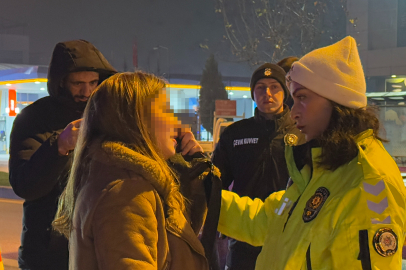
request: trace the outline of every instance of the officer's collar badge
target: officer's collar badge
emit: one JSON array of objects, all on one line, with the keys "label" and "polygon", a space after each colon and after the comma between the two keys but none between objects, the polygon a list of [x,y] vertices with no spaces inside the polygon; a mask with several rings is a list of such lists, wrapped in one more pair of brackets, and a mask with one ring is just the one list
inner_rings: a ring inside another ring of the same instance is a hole
[{"label": "officer's collar badge", "polygon": [[265,68],[264,74],[265,76],[269,76],[273,73],[272,72],[271,68]]},{"label": "officer's collar badge", "polygon": [[294,134],[289,134],[289,133],[284,136],[284,141],[285,145],[294,146],[296,146],[298,141],[298,137]]},{"label": "officer's collar badge", "polygon": [[373,245],[377,253],[382,256],[385,257],[391,256],[395,254],[398,248],[398,241],[397,236],[393,230],[389,228],[381,228],[376,232],[374,237],[373,240]]},{"label": "officer's collar badge", "polygon": [[303,221],[306,223],[311,221],[315,218],[316,218],[321,209],[328,197],[329,197],[330,193],[328,189],[324,187],[319,187],[316,191],[314,195],[307,201],[303,214]]}]

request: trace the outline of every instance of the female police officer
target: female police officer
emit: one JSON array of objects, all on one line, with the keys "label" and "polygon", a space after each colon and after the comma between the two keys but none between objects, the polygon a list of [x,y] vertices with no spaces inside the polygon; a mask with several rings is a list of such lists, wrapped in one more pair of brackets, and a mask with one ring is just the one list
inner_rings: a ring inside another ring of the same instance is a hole
[{"label": "female police officer", "polygon": [[252,200],[246,197],[241,198],[229,191],[223,191],[221,211],[218,229],[221,233],[256,246],[264,245],[257,261],[255,269],[401,269],[401,247],[404,243],[406,218],[405,209],[406,190],[398,169],[394,161],[384,148],[378,135],[379,121],[371,110],[366,107],[366,88],[364,76],[355,41],[352,37],[348,37],[335,44],[311,52],[294,64],[287,78],[290,83],[289,88],[294,100],[291,117],[296,121],[297,126],[305,136],[307,143],[300,146],[292,146],[295,140],[294,135],[286,137],[286,159],[291,180],[286,190],[271,194],[264,202],[258,199]]}]

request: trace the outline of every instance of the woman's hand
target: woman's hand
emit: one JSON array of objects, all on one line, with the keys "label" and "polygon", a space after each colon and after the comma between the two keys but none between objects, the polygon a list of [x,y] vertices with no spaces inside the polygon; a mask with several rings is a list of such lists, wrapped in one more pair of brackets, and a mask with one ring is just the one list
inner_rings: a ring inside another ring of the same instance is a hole
[{"label": "woman's hand", "polygon": [[197,141],[194,136],[192,132],[189,130],[184,131],[182,130],[179,137],[181,141],[180,143],[180,147],[181,153],[183,156],[187,155],[191,156],[196,153],[199,152],[203,153],[204,151],[203,149]]}]

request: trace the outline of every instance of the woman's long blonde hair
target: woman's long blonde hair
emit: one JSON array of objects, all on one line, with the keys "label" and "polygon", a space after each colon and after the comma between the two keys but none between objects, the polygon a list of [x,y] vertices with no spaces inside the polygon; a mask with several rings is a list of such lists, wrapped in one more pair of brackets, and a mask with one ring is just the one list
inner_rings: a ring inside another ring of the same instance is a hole
[{"label": "woman's long blonde hair", "polygon": [[73,164],[67,185],[59,200],[58,210],[53,225],[54,229],[63,234],[68,238],[72,229],[73,214],[78,193],[87,181],[88,177],[91,158],[88,153],[90,145],[96,140],[121,142],[140,154],[157,162],[172,187],[171,194],[172,199],[164,202],[170,207],[174,207],[174,202],[183,209],[184,205],[183,197],[179,193],[178,186],[175,182],[175,176],[164,159],[157,145],[155,138],[151,132],[150,125],[145,114],[150,104],[149,100],[160,92],[165,86],[165,81],[151,74],[140,72],[133,73],[122,73],[113,75],[98,86],[89,99],[80,129],[79,135],[75,150]]}]

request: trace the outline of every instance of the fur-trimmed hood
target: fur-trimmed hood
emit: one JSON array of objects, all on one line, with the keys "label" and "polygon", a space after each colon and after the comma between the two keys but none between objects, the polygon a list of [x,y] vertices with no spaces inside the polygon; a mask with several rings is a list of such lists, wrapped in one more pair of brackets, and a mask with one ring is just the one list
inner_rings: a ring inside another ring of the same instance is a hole
[{"label": "fur-trimmed hood", "polygon": [[141,176],[148,182],[149,182],[168,205],[177,205],[175,197],[181,196],[177,185],[171,180],[167,179],[162,169],[157,162],[133,150],[126,144],[119,142],[106,141],[108,142],[96,142],[91,146],[90,153],[93,159],[110,166],[115,166],[119,168],[128,170]]}]

